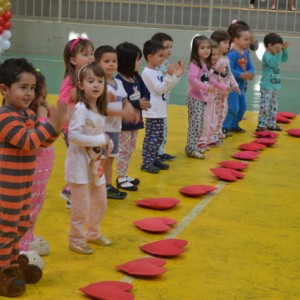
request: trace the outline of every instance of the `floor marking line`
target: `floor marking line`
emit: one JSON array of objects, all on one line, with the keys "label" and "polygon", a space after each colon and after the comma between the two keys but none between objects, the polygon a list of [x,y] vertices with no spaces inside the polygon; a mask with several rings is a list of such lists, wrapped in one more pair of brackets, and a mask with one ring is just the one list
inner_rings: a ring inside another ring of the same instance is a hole
[{"label": "floor marking line", "polygon": [[[207,194],[204,198],[204,200],[201,200],[178,224],[164,239],[172,238],[176,238],[203,210],[212,200],[216,194],[217,195],[227,184],[227,182],[220,182],[217,186],[217,190],[211,193]],[[125,276],[120,279],[121,283],[122,282],[132,283],[135,278],[136,277],[129,276]],[[144,257],[152,257],[151,255],[147,255]]]}]

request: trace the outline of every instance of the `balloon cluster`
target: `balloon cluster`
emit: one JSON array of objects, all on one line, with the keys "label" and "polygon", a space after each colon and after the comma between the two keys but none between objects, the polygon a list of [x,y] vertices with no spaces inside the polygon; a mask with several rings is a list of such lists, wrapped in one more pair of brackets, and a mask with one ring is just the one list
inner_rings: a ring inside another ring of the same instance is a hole
[{"label": "balloon cluster", "polygon": [[11,30],[11,24],[10,20],[12,16],[11,9],[12,6],[9,0],[0,0],[0,54],[4,53],[3,52],[11,47],[11,42],[9,41],[11,37],[11,33],[10,28]]}]

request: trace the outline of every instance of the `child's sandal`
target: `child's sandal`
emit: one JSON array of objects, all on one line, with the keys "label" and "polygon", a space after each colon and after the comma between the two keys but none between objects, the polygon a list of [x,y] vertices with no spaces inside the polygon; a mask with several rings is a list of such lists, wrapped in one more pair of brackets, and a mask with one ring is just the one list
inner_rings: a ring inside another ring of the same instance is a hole
[{"label": "child's sandal", "polygon": [[266,129],[267,128],[261,127],[257,127],[256,132],[265,131]]},{"label": "child's sandal", "polygon": [[282,128],[280,126],[276,125],[275,126],[269,127],[268,126],[268,130],[275,131],[282,131]]}]

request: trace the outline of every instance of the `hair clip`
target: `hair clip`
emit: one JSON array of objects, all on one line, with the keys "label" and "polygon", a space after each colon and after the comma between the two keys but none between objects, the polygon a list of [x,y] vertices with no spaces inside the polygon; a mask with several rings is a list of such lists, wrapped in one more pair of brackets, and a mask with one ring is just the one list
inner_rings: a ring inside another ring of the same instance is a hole
[{"label": "hair clip", "polygon": [[71,53],[74,48],[78,43],[79,42],[83,40],[88,40],[84,37],[78,36],[71,44],[69,48]]},{"label": "hair clip", "polygon": [[39,68],[36,68],[35,71],[39,73],[41,72]]},{"label": "hair clip", "polygon": [[233,19],[231,23],[232,24],[236,24],[238,21],[235,19]]}]

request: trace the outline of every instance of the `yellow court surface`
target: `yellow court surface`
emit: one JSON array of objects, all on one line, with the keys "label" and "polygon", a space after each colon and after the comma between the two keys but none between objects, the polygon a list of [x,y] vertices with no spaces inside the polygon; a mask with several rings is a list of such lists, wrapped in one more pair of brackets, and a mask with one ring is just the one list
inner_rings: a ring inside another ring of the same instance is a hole
[{"label": "yellow court surface", "polygon": [[[64,162],[66,150],[62,137],[55,142],[56,158],[55,166],[47,188],[47,198],[37,224],[36,234],[43,237],[50,243],[51,253],[44,258],[45,264],[43,279],[36,285],[27,285],[27,290],[19,299],[41,300],[80,299],[88,299],[78,289],[91,283],[110,280],[130,282],[133,286],[132,292],[137,300],[181,300],[254,299],[300,299],[300,138],[290,136],[284,131],[290,128],[300,128],[300,116],[293,119],[290,124],[284,124],[275,145],[260,151],[258,158],[249,162],[249,166],[243,173],[245,177],[234,182],[219,181],[209,169],[217,167],[219,162],[234,159],[230,156],[239,151],[238,146],[256,139],[252,134],[257,124],[257,113],[247,112],[241,124],[247,131],[225,139],[223,145],[213,148],[207,152],[205,161],[186,157],[184,151],[187,127],[187,108],[183,106],[170,106],[169,107],[169,132],[166,152],[177,156],[175,160],[169,163],[171,169],[155,174],[140,172],[141,160],[141,149],[144,132],[140,130],[138,144],[130,164],[129,175],[141,179],[138,192],[130,192],[125,200],[108,200],[108,209],[102,226],[103,234],[113,240],[113,244],[108,247],[90,245],[95,250],[93,255],[82,255],[68,250],[69,210],[59,195],[64,185]],[[138,248],[147,243],[166,238],[180,238],[188,241],[185,252],[174,258],[166,258],[166,273],[154,278],[141,278],[131,277],[117,270],[116,266],[132,260],[148,256]],[[161,234],[143,232],[131,223],[145,217],[170,217],[178,222],[169,232]],[[152,210],[136,206],[136,200],[155,197],[169,197],[181,200],[177,206],[168,210]],[[186,197],[179,192],[179,188],[188,185],[203,185],[217,186],[217,191],[195,198]],[[55,103],[57,97],[52,95],[50,100]]]}]

